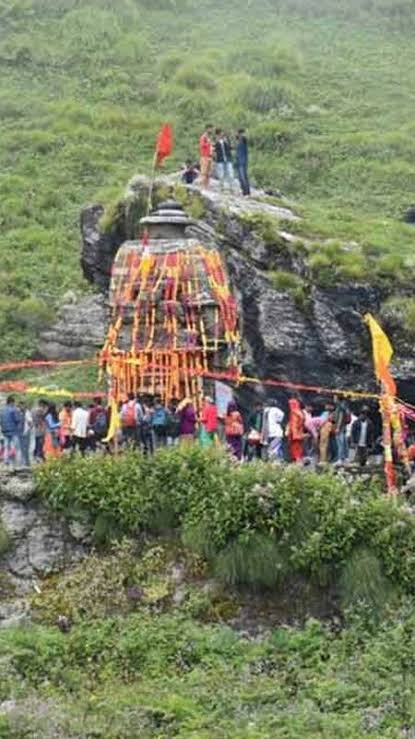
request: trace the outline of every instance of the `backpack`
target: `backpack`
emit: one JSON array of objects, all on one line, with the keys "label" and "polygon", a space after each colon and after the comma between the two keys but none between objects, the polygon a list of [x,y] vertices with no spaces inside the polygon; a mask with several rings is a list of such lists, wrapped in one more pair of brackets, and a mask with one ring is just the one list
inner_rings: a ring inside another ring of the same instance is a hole
[{"label": "backpack", "polygon": [[136,403],[133,401],[129,401],[124,405],[122,409],[121,420],[123,428],[133,428],[137,426]]},{"label": "backpack", "polygon": [[152,423],[153,427],[165,427],[167,423],[167,413],[165,409],[161,406],[154,410],[152,419]]},{"label": "backpack", "polygon": [[104,408],[102,408],[97,410],[97,412],[93,428],[94,433],[99,436],[104,435],[107,431],[107,416]]}]

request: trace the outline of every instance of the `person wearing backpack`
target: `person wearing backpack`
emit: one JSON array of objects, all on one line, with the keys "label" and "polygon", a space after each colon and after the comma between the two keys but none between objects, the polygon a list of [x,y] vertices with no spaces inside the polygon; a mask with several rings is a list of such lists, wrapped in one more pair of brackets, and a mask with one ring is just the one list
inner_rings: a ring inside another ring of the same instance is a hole
[{"label": "person wearing backpack", "polygon": [[152,416],[151,423],[154,434],[154,440],[156,449],[167,445],[168,417],[167,409],[163,405],[160,397],[156,395]]},{"label": "person wearing backpack", "polygon": [[121,424],[123,441],[128,444],[132,445],[136,445],[138,436],[137,433],[138,428],[137,407],[136,399],[134,393],[129,393],[127,401],[122,405],[121,414]]},{"label": "person wearing backpack", "polygon": [[90,445],[92,450],[95,451],[97,443],[101,443],[106,436],[108,431],[108,416],[107,411],[103,406],[101,397],[95,397],[93,400],[93,404],[90,409],[89,414]]}]

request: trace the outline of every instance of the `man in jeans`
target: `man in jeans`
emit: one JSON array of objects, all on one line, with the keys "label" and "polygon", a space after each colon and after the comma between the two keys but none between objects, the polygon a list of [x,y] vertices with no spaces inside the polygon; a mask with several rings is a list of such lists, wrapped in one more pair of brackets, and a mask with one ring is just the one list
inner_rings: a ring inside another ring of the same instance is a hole
[{"label": "man in jeans", "polygon": [[23,416],[16,406],[14,396],[9,396],[4,407],[0,410],[0,427],[4,437],[4,461],[6,465],[16,465],[16,457],[17,447],[20,447],[19,440],[19,436],[23,423]]},{"label": "man in jeans", "polygon": [[374,425],[369,416],[369,408],[365,406],[362,409],[357,420],[353,423],[352,430],[352,441],[353,445],[356,449],[357,461],[361,467],[366,466],[370,449],[373,445],[374,441]]},{"label": "man in jeans", "polygon": [[244,129],[239,129],[237,134],[236,157],[236,167],[242,193],[245,197],[250,195],[250,185],[248,175],[248,141]]},{"label": "man in jeans", "polygon": [[232,153],[231,146],[223,131],[220,129],[216,129],[215,157],[216,161],[216,171],[220,184],[222,190],[227,182],[230,189],[233,190],[234,174],[232,160]]},{"label": "man in jeans", "polygon": [[204,132],[200,138],[199,143],[200,165],[201,181],[203,186],[207,188],[209,187],[212,166],[213,146],[211,139],[213,128],[211,125],[207,125]]},{"label": "man in jeans", "polygon": [[336,462],[339,464],[344,464],[348,459],[349,453],[347,435],[347,428],[350,421],[350,412],[347,403],[336,396],[334,397],[335,404],[335,412],[334,419],[335,425],[336,453]]}]

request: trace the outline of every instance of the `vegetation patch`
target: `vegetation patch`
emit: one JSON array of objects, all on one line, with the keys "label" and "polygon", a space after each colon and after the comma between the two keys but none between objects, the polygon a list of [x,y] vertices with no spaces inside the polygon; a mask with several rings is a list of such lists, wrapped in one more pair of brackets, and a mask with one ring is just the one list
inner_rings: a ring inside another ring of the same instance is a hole
[{"label": "vegetation patch", "polygon": [[170,532],[182,538],[187,548],[206,559],[212,569],[226,582],[271,586],[291,574],[303,575],[320,584],[340,584],[341,572],[356,548],[363,544],[378,558],[383,575],[405,592],[414,593],[415,585],[411,553],[415,544],[415,523],[410,511],[383,496],[378,486],[356,483],[351,486],[331,474],[318,475],[295,468],[280,469],[269,465],[252,465],[236,466],[220,451],[208,453],[196,447],[189,450],[180,449],[159,451],[153,460],[134,452],[115,457],[55,460],[38,468],[35,473],[38,491],[53,509],[70,516],[74,509],[83,511],[95,521],[104,514],[117,522],[117,535]]}]

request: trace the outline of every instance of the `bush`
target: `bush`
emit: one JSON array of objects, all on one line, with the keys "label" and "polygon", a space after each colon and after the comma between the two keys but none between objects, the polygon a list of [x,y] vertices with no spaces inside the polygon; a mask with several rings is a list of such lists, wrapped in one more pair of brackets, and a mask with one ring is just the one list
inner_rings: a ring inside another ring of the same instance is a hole
[{"label": "bush", "polygon": [[363,604],[370,608],[373,617],[379,617],[396,594],[392,582],[384,575],[382,564],[379,558],[373,551],[362,545],[353,550],[347,559],[343,568],[340,579],[340,591],[344,610],[358,607]]},{"label": "bush", "polygon": [[290,293],[299,309],[305,307],[307,300],[307,293],[306,286],[303,279],[294,273],[281,270],[275,270],[277,271],[268,272],[267,275],[275,290]]},{"label": "bush", "polygon": [[413,339],[415,338],[415,298],[408,297],[401,295],[403,296],[393,296],[386,301],[382,307],[382,313],[387,317],[392,316],[397,327],[402,326],[409,337]]},{"label": "bush", "polygon": [[14,313],[13,319],[16,324],[25,328],[33,330],[40,330],[45,328],[53,322],[54,318],[54,311],[43,299],[34,297],[29,297],[20,302]]},{"label": "bush", "polygon": [[[74,509],[84,511],[95,522],[105,515],[117,522],[117,533],[158,532],[166,528],[182,535],[186,546],[205,556],[228,580],[274,582],[282,555],[281,544],[288,555],[286,570],[307,575],[326,583],[328,569],[341,568],[356,547],[363,542],[381,559],[386,574],[410,592],[415,591],[415,579],[411,553],[415,547],[415,523],[404,509],[394,508],[375,486],[369,489],[358,484],[351,486],[330,474],[318,475],[292,467],[281,470],[270,465],[247,465],[235,467],[225,455],[215,450],[207,453],[196,446],[190,449],[161,450],[151,459],[133,452],[116,457],[53,460],[35,470],[37,489],[54,509],[70,515]],[[255,548],[254,542],[259,545],[251,565],[246,564]],[[268,555],[269,570],[262,567]]]},{"label": "bush", "polygon": [[202,70],[195,67],[193,63],[188,65],[185,65],[179,68],[175,76],[176,81],[190,90],[195,91],[203,90],[204,91],[212,91],[216,89],[216,82],[213,76]]}]

